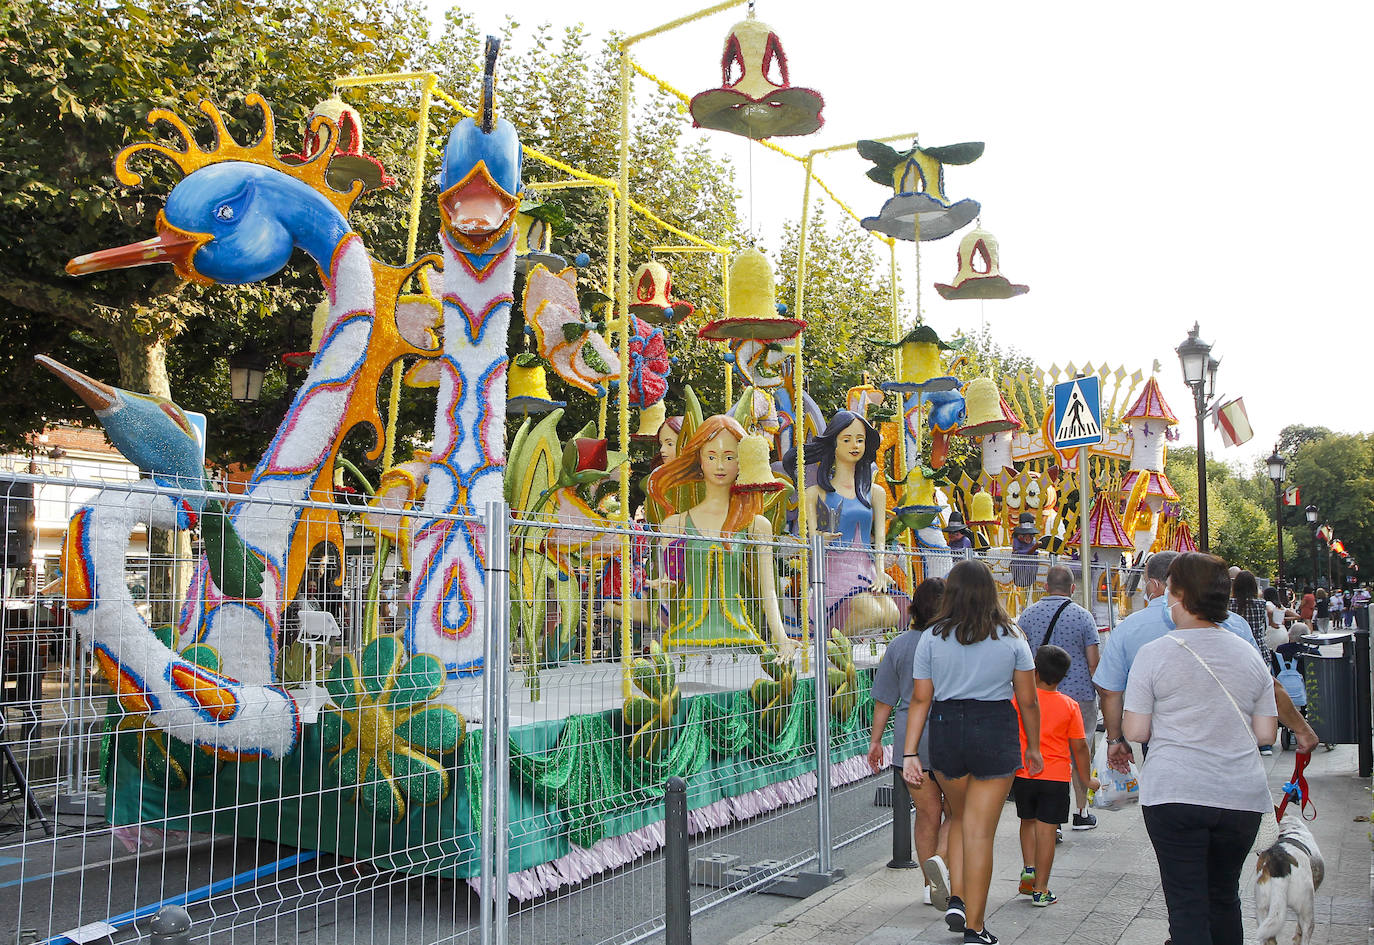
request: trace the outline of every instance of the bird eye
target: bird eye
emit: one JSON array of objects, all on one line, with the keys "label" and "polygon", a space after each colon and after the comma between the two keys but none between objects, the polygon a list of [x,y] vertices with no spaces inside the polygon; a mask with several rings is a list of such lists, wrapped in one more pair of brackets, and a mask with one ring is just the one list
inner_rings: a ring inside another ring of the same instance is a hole
[{"label": "bird eye", "polygon": [[221,222],[229,223],[234,221],[236,215],[233,207],[226,204],[217,208],[214,215]]}]

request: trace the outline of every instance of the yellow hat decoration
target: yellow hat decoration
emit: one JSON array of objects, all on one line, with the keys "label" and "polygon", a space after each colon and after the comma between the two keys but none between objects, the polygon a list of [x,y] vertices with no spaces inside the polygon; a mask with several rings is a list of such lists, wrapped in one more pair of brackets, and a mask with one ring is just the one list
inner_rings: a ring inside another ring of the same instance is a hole
[{"label": "yellow hat decoration", "polygon": [[740,252],[731,264],[728,303],[728,317],[710,322],[699,331],[700,338],[722,341],[749,339],[764,341],[783,341],[795,338],[806,325],[803,320],[785,318],[782,313],[786,309],[777,304],[773,269],[767,257],[754,246]]},{"label": "yellow hat decoration", "polygon": [[633,435],[634,439],[651,440],[656,439],[660,428],[666,420],[666,401],[660,400],[648,407],[639,410],[639,427]]},{"label": "yellow hat decoration", "polygon": [[951,346],[942,341],[933,329],[924,324],[913,329],[902,339],[896,342],[879,339],[870,339],[878,346],[901,349],[901,370],[898,380],[885,382],[881,385],[883,390],[907,393],[929,393],[956,389],[961,385],[957,378],[946,373],[941,360],[941,351],[950,350]]},{"label": "yellow hat decoration", "polygon": [[[396,181],[385,169],[380,161],[362,151],[362,120],[357,110],[335,96],[317,104],[308,115],[305,124],[306,131],[304,144],[301,153],[280,155],[282,162],[291,165],[299,165],[311,160],[327,146],[331,122],[339,136],[338,146],[330,160],[325,179],[330,187],[341,192],[351,191],[354,180],[362,181],[366,191],[395,187]],[[321,123],[317,129],[311,130],[318,118],[328,119],[328,123]]]},{"label": "yellow hat decoration", "polygon": [[696,127],[724,131],[757,140],[775,136],[811,135],[822,126],[823,98],[811,89],[790,87],[787,60],[778,36],[768,25],[754,18],[751,11],[749,18],[734,25],[727,36],[722,59],[722,87],[703,91],[691,99],[690,110]]},{"label": "yellow hat decoration", "polygon": [[552,400],[547,387],[547,379],[544,364],[537,356],[530,353],[523,353],[514,357],[510,363],[508,379],[507,414],[544,414],[557,408],[566,406],[566,402]]},{"label": "yellow hat decoration", "polygon": [[738,447],[739,471],[736,483],[732,487],[732,492],[776,492],[786,488],[786,484],[776,479],[771,468],[768,442],[766,438],[756,433],[748,433],[740,441]]},{"label": "yellow hat decoration", "polygon": [[552,272],[559,273],[569,265],[563,256],[552,253],[551,244],[556,231],[565,225],[565,213],[558,204],[526,200],[521,205],[515,216],[517,268],[519,272],[527,272],[536,265],[541,265]]},{"label": "yellow hat decoration", "polygon": [[655,260],[639,265],[631,281],[632,290],[629,308],[631,313],[653,324],[662,324],[674,321],[681,321],[691,316],[694,311],[692,303],[671,299],[671,281],[667,268]]},{"label": "yellow hat decoration", "polygon": [[982,526],[997,525],[999,521],[995,513],[993,496],[987,491],[981,491],[972,495],[969,505],[969,513],[967,521],[968,525]]},{"label": "yellow hat decoration", "polygon": [[862,157],[875,163],[866,175],[876,182],[893,188],[895,195],[885,203],[878,216],[862,219],[862,227],[897,239],[926,241],[945,237],[973,221],[980,212],[980,205],[969,198],[950,204],[944,193],[944,164],[959,165],[973,163],[983,152],[983,142],[969,142],[933,148],[921,148],[918,144],[901,153],[881,142],[869,140],[858,142],[857,149]]},{"label": "yellow hat decoration", "polygon": [[962,238],[958,251],[958,272],[952,284],[935,283],[936,291],[946,300],[975,299],[1007,299],[1029,292],[1029,286],[1011,283],[1000,271],[999,244],[992,234],[980,228],[976,228]]},{"label": "yellow hat decoration", "polygon": [[995,381],[989,377],[978,377],[969,381],[964,390],[966,413],[965,423],[957,432],[963,436],[978,437],[1021,428],[1022,423],[1002,396]]}]

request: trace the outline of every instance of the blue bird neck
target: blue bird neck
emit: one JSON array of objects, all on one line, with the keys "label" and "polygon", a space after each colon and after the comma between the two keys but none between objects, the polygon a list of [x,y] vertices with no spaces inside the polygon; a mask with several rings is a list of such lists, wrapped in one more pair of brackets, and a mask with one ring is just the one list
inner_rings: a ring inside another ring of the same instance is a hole
[{"label": "blue bird neck", "polygon": [[306,184],[284,175],[274,183],[273,189],[280,188],[282,199],[278,213],[281,222],[291,234],[295,245],[310,255],[324,273],[329,274],[334,254],[340,243],[352,230],[347,221],[327,199]]}]

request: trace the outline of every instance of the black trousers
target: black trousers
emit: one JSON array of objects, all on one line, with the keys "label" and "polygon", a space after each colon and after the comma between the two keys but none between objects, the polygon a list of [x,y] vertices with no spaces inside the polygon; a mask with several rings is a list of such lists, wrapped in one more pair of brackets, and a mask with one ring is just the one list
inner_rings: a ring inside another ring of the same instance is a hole
[{"label": "black trousers", "polygon": [[1188,804],[1170,803],[1143,807],[1145,825],[1156,854],[1168,910],[1171,945],[1243,945],[1242,914],[1239,893],[1239,876],[1257,835],[1261,813]]}]

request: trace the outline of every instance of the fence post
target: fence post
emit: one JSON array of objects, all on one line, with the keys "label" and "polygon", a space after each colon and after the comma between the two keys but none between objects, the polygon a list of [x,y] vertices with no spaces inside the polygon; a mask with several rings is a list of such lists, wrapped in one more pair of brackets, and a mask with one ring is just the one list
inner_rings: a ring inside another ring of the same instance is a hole
[{"label": "fence post", "polygon": [[[891,792],[892,824],[892,858],[886,866],[893,869],[912,869],[920,865],[912,859],[912,843],[911,802],[901,767],[894,766]],[[894,732],[894,763],[902,754],[895,749],[903,748],[904,732]]]},{"label": "fence post", "polygon": [[686,785],[684,779],[674,776],[667,779],[664,799],[665,837],[665,945],[691,945],[691,917],[688,870],[688,831]]},{"label": "fence post", "polygon": [[509,656],[509,512],[503,501],[489,501],[481,512],[484,531],[484,591],[483,624],[485,635],[483,678],[482,777],[482,820],[480,842],[481,861],[479,934],[482,945],[504,945],[507,939],[509,856],[509,724],[507,679]]},{"label": "fence post", "polygon": [[813,583],[812,598],[817,618],[814,639],[815,692],[816,696],[815,709],[818,850],[817,871],[824,874],[831,872],[831,798],[829,732],[829,692],[827,651],[829,630],[825,604],[824,558],[825,538],[818,532],[812,538]]}]

